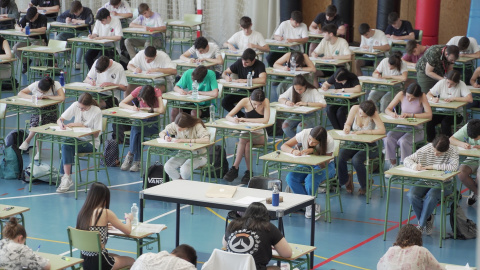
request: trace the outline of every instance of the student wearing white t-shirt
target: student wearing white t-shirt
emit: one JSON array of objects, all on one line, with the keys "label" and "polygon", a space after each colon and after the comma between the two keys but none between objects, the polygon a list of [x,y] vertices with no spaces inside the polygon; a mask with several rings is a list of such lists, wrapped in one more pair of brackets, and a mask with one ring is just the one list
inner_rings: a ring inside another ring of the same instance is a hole
[{"label": "student wearing white t-shirt", "polygon": [[[379,50],[385,52],[389,51],[391,47],[387,38],[383,31],[376,29],[372,29],[367,23],[362,23],[359,27],[359,32],[361,36],[361,41],[360,48],[368,50],[372,49],[375,50]],[[358,77],[363,75],[361,68],[364,66],[371,66],[375,63],[372,56],[372,60],[356,60],[356,73]]]},{"label": "student wearing white t-shirt", "polygon": [[[63,102],[65,99],[64,89],[58,81],[54,81],[51,77],[47,76],[42,79],[29,85],[27,88],[25,88],[18,93],[18,97],[23,98],[30,99],[36,95],[38,100],[43,99],[47,99],[61,101]],[[30,127],[36,127],[40,125],[40,120],[42,125],[53,123],[55,123],[57,116],[57,105],[53,105],[51,106],[43,107],[41,111],[49,111],[49,113],[45,113],[41,115],[41,119],[39,114],[32,114],[30,120]],[[30,132],[28,136],[25,140],[19,147],[19,149],[24,151],[28,150],[30,141],[32,140],[35,135],[35,132]],[[37,142],[37,152],[34,157],[35,161],[39,159],[40,149]]]},{"label": "student wearing white t-shirt", "polygon": [[454,37],[453,37],[448,41],[446,45],[454,45],[458,46],[461,56],[477,58],[480,58],[480,48],[476,39],[472,37],[460,36],[456,36]]},{"label": "student wearing white t-shirt", "polygon": [[240,20],[240,25],[242,29],[241,31],[235,33],[223,46],[227,46],[230,50],[235,51],[238,49],[239,51],[243,51],[248,48],[256,49],[265,52],[269,52],[270,50],[269,46],[266,42],[262,34],[252,29],[252,22],[250,17],[244,16]]},{"label": "student wearing white t-shirt", "polygon": [[[116,49],[118,54],[121,54],[120,47],[120,41],[123,35],[122,27],[120,21],[116,18],[111,16],[110,12],[106,8],[102,8],[98,10],[96,16],[96,20],[92,34],[88,34],[88,38],[93,39],[100,40],[105,39],[114,40],[114,48],[105,50],[105,55],[109,56],[110,58],[114,58],[114,49]],[[96,58],[101,55],[102,51],[98,50],[89,49],[85,54],[85,60],[90,70]],[[113,46],[108,44],[107,44],[106,47]]]},{"label": "student wearing white t-shirt", "polygon": [[109,2],[105,4],[103,8],[106,8],[111,14],[113,16],[121,18],[131,18],[133,15],[131,8],[128,2],[127,1],[115,0],[110,0]]},{"label": "student wearing white t-shirt", "polygon": [[[318,107],[322,108],[326,108],[326,101],[321,93],[301,75],[298,75],[294,77],[292,85],[287,91],[280,95],[278,101],[280,104],[284,104],[291,107],[296,106]],[[303,126],[302,121],[298,121],[298,116],[292,116],[285,120],[282,126],[285,135],[290,138],[294,137],[296,133],[306,128],[313,127],[315,123],[315,113],[304,115]]]},{"label": "student wearing white t-shirt", "polygon": [[[129,27],[136,28],[141,28],[146,30],[144,31],[159,31],[166,32],[166,26],[164,22],[159,13],[151,11],[149,7],[146,3],[142,3],[138,6],[138,10],[139,16],[135,20],[130,23]],[[162,39],[163,37],[161,33],[157,34],[153,34],[153,43],[149,40],[141,39],[129,38],[125,40],[125,46],[132,60],[136,54],[135,47],[145,46],[143,47],[153,46],[156,48],[162,48]]]},{"label": "student wearing white t-shirt", "polygon": [[[324,155],[332,156],[334,151],[335,145],[333,138],[328,134],[324,127],[320,126],[315,126],[317,127],[302,130],[281,146],[281,150],[285,152],[290,153],[296,156],[307,155]],[[294,193],[298,194],[315,196],[316,192],[320,183],[324,182],[327,178],[327,170],[323,170],[315,174],[313,186],[312,185],[313,174],[294,172],[287,173],[286,181]],[[332,161],[327,164],[323,163],[315,166],[314,168],[317,169],[328,167],[328,178],[332,178],[336,175],[335,163]],[[315,218],[317,221],[320,217],[320,205],[316,204],[315,207]],[[305,213],[305,218],[311,218],[311,206],[307,206]],[[295,170],[300,170],[309,166],[297,165]]]},{"label": "student wearing white t-shirt", "polygon": [[[176,65],[165,52],[161,51],[157,51],[155,47],[151,46],[147,46],[144,50],[138,52],[129,62],[127,66],[127,69],[133,72],[138,73],[161,73],[173,75],[177,75]],[[125,96],[127,96],[139,85],[133,84],[129,84],[126,91]],[[173,76],[167,76],[167,88],[172,90],[173,86]],[[159,84],[164,81],[164,79],[155,80],[155,84]],[[161,92],[166,92],[165,85],[158,86],[163,91]]]},{"label": "student wearing white t-shirt", "polygon": [[[204,37],[198,37],[195,41],[193,46],[183,53],[180,57],[181,60],[193,63],[201,64],[206,61],[216,64],[215,69],[217,75],[217,79],[219,78],[222,71],[223,59],[219,47],[216,43],[212,42],[208,42],[208,40]],[[191,58],[194,54],[197,58]]]},{"label": "student wearing white t-shirt", "polygon": [[[66,193],[74,183],[71,179],[71,171],[72,163],[74,163],[74,156],[79,153],[87,153],[92,152],[94,147],[99,151],[100,141],[99,136],[102,131],[102,113],[97,103],[89,93],[84,93],[79,97],[78,101],[73,103],[61,116],[57,121],[57,123],[61,129],[80,127],[89,128],[93,130],[99,130],[92,135],[95,139],[94,140],[95,145],[90,144],[92,143],[78,145],[77,149],[78,153],[75,153],[75,146],[62,144],[61,150],[62,152],[60,172],[64,174],[60,184],[56,191],[59,193]],[[79,140],[91,142],[91,136],[85,136]],[[64,124],[65,120],[70,121],[73,117],[74,119],[73,123]]]},{"label": "student wearing white t-shirt", "polygon": [[[427,97],[430,103],[437,103],[441,100],[444,102],[458,101],[472,103],[473,99],[471,91],[469,90],[464,82],[460,80],[461,74],[455,70],[451,70],[446,74],[446,78],[438,81],[431,90],[427,93]],[[432,142],[435,137],[435,127],[437,124],[441,124],[441,130],[443,134],[449,137],[452,136],[452,126],[454,123],[454,116],[450,115],[443,115],[433,114],[432,120],[426,123],[427,142]],[[464,108],[457,108],[457,123],[461,123],[463,119],[462,113]]]},{"label": "student wearing white t-shirt", "polygon": [[[372,76],[375,78],[384,79],[391,79],[404,82],[407,80],[408,73],[407,66],[401,59],[403,53],[396,51],[387,58],[383,59],[377,67],[374,72]],[[373,101],[376,103],[380,102],[380,112],[384,112],[385,110],[392,100],[392,92],[388,91],[371,90],[368,99]],[[399,92],[395,92],[394,95],[395,95]]]}]

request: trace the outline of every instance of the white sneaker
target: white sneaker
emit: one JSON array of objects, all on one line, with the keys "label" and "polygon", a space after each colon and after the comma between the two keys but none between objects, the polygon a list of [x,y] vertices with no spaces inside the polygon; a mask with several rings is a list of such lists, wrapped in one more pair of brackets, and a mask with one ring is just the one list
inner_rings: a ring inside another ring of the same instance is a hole
[{"label": "white sneaker", "polygon": [[315,204],[315,220],[316,220],[320,219],[321,215],[320,213],[321,211],[321,206],[319,204]]},{"label": "white sneaker", "polygon": [[[321,217],[320,213],[321,209],[320,205],[316,204],[315,205],[315,220],[317,220]],[[311,213],[312,207],[311,205],[306,207],[305,216],[305,218],[310,219],[311,217]]]},{"label": "white sneaker", "polygon": [[435,215],[434,217],[433,213],[430,217],[430,220],[427,220],[425,228],[425,231],[426,235],[431,235],[433,232],[433,228]]},{"label": "white sneaker", "polygon": [[130,172],[138,172],[140,169],[140,161],[135,161],[132,164],[131,168],[130,166]]},{"label": "white sneaker", "polygon": [[127,154],[122,165],[121,166],[121,170],[124,171],[129,170],[132,165],[133,157],[133,155]]},{"label": "white sneaker", "polygon": [[37,161],[40,159],[40,153],[38,150],[34,157],[34,160]]},{"label": "white sneaker", "polygon": [[25,140],[19,147],[19,150],[27,151],[29,148],[29,142],[28,144]]},{"label": "white sneaker", "polygon": [[78,63],[75,64],[75,69],[78,70],[80,70],[82,68],[82,64]]},{"label": "white sneaker", "polygon": [[70,176],[65,174],[65,175],[62,176],[61,183],[57,189],[56,192],[59,193],[64,193],[68,191],[71,186],[73,186],[73,182],[70,178]]}]

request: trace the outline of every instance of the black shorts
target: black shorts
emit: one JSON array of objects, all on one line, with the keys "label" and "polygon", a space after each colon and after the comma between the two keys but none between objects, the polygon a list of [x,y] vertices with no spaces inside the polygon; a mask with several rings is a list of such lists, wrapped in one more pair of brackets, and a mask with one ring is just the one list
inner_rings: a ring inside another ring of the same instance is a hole
[{"label": "black shorts", "polygon": [[[101,258],[102,270],[110,270],[112,269],[115,262],[115,258],[109,255],[107,250],[104,249],[101,254]],[[82,254],[82,256],[81,256],[84,260],[83,265],[83,269],[99,270],[98,269],[98,255],[96,256],[86,256]]]}]

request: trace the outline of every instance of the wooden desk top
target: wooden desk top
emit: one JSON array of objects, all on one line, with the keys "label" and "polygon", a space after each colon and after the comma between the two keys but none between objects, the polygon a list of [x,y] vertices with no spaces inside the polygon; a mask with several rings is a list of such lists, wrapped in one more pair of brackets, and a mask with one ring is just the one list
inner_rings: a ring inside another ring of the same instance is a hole
[{"label": "wooden desk top", "polygon": [[342,131],[343,133],[343,130],[328,130],[329,134],[331,135],[333,139],[337,140],[346,141],[356,142],[367,143],[373,143],[378,141],[381,140],[387,136],[385,135],[369,135],[365,134],[357,135],[353,134],[343,135],[338,134],[337,131]]},{"label": "wooden desk top", "polygon": [[241,123],[237,124],[229,121],[224,118],[222,118],[217,120],[213,123],[205,123],[205,126],[209,127],[225,129],[234,130],[246,131],[251,132],[258,131],[268,127],[273,126],[273,124],[268,124],[248,123]]},{"label": "wooden desk top", "polygon": [[[0,219],[3,219],[26,212],[30,210],[30,208],[26,207],[16,206],[10,205],[0,204]],[[13,207],[13,208],[7,211],[6,208],[11,208],[9,207]]]},{"label": "wooden desk top", "polygon": [[[235,51],[228,49],[225,49],[221,50],[221,52],[228,56],[234,56],[241,57],[243,53],[243,51],[239,50],[235,50]],[[265,52],[255,49],[253,50],[255,51],[257,56],[259,55],[263,55],[264,53]]]},{"label": "wooden desk top", "polygon": [[475,88],[474,86],[468,85],[467,84],[467,88],[473,93],[476,94],[480,94],[480,88]]},{"label": "wooden desk top", "polygon": [[[142,145],[154,147],[172,149],[177,150],[190,151],[194,151],[208,147],[214,145],[215,143],[213,142],[205,144],[193,143],[184,143],[166,142],[161,139],[152,139],[154,140],[147,141],[142,143]],[[159,142],[159,140],[161,141],[163,142]]]},{"label": "wooden desk top", "polygon": [[154,79],[163,78],[168,76],[172,76],[169,74],[158,72],[148,74],[143,72],[141,73],[135,73],[129,70],[128,69],[125,73],[126,77],[138,78],[143,79]]},{"label": "wooden desk top", "polygon": [[176,92],[168,92],[162,95],[163,100],[164,99],[167,100],[172,100],[176,101],[185,102],[198,103],[213,100],[217,98],[209,96],[199,94],[199,99],[193,99],[193,96],[191,95],[180,95]]},{"label": "wooden desk top", "polygon": [[278,162],[294,164],[314,166],[323,163],[328,162],[334,159],[334,156],[320,156],[316,155],[302,156],[294,157],[280,150],[275,151],[259,157],[259,159],[264,160]]},{"label": "wooden desk top", "polygon": [[51,265],[51,269],[53,270],[58,269],[65,269],[70,267],[84,262],[84,260],[80,258],[71,257],[54,254],[39,252],[34,252],[38,255],[49,260]]},{"label": "wooden desk top", "polygon": [[[52,14],[56,14],[60,13],[56,11],[50,11],[52,10],[47,11],[43,9],[41,8],[43,7],[37,7],[38,12],[39,14],[48,15]],[[24,13],[26,14],[28,9],[24,9],[20,10],[20,13]]]},{"label": "wooden desk top", "polygon": [[217,64],[212,62],[206,61],[205,61],[200,64],[201,63],[190,62],[184,61],[180,59],[175,59],[177,60],[173,60],[172,62],[180,66],[190,67],[195,68],[199,66],[200,65],[202,65],[208,68],[208,67],[212,67],[217,65]]},{"label": "wooden desk top", "polygon": [[382,122],[390,124],[394,124],[408,126],[414,126],[421,125],[430,121],[429,119],[415,118],[414,117],[415,121],[409,121],[405,118],[392,118],[392,117],[385,114],[386,113],[381,113],[380,116]]},{"label": "wooden desk top", "polygon": [[280,41],[272,39],[266,39],[266,44],[270,45],[268,46],[286,47],[291,47],[301,45],[303,44],[296,42],[292,42]]},{"label": "wooden desk top", "polygon": [[0,22],[11,21],[9,20],[14,20],[14,18],[4,17],[0,17]]},{"label": "wooden desk top", "polygon": [[408,41],[409,40],[402,40],[388,39],[389,40],[393,43],[391,44],[402,45],[406,45]]},{"label": "wooden desk top", "polygon": [[161,33],[166,31],[162,31],[156,30],[157,31],[149,30],[151,31],[146,31],[144,27],[143,28],[139,28],[127,27],[129,28],[124,28],[122,29],[123,33],[131,33],[147,35],[152,35]]},{"label": "wooden desk top", "polygon": [[[152,232],[144,231],[139,230],[139,227],[142,223],[139,223],[139,226],[138,226],[134,227],[129,235],[127,235],[122,232],[118,230],[109,230],[108,233],[109,235],[120,236],[136,239],[142,239],[149,236],[150,235],[154,234],[156,232]],[[166,230],[168,226],[164,226],[161,230],[162,231]]]},{"label": "wooden desk top", "polygon": [[73,128],[73,130],[69,131],[57,131],[49,127],[59,126],[55,123],[50,123],[52,124],[48,124],[30,128],[31,131],[34,132],[44,134],[53,135],[57,135],[65,137],[73,138],[77,138],[77,139],[95,134],[97,132],[101,130],[90,129],[92,130],[89,132],[77,132],[73,131],[77,128]]},{"label": "wooden desk top", "polygon": [[5,103],[9,105],[20,106],[25,106],[35,108],[41,108],[62,103],[62,101],[53,100],[49,99],[42,99],[38,100],[37,104],[35,104],[30,100],[32,99],[27,99],[21,98],[17,96],[13,96],[8,98],[0,99],[0,103]]},{"label": "wooden desk top", "polygon": [[26,35],[24,32],[18,31],[14,29],[8,29],[6,30],[0,30],[0,34],[3,35],[17,36],[26,37],[39,36],[44,34],[41,33],[31,32],[30,35]]},{"label": "wooden desk top", "polygon": [[342,66],[348,63],[350,63],[353,61],[350,59],[346,60],[334,59],[328,59],[316,58],[310,57],[310,59],[314,64],[329,65],[338,66]]},{"label": "wooden desk top", "polygon": [[254,83],[253,86],[249,87],[248,88],[246,83],[231,82],[227,82],[227,81],[223,79],[220,79],[216,81],[224,86],[224,87],[231,88],[243,89],[248,90],[260,88],[265,86],[265,84],[258,84]]},{"label": "wooden desk top", "polygon": [[322,108],[320,107],[313,107],[301,106],[297,106],[291,107],[284,104],[281,104],[277,102],[272,102],[274,103],[270,103],[271,108],[272,106],[276,107],[278,113],[279,112],[283,112],[299,114],[310,114],[310,113],[322,110]]},{"label": "wooden desk top", "polygon": [[67,90],[79,91],[88,92],[99,93],[107,91],[109,91],[117,89],[117,87],[115,86],[109,86],[105,87],[93,86],[87,83],[79,82],[74,82],[76,83],[72,83],[66,84],[64,88]]},{"label": "wooden desk top", "polygon": [[403,83],[402,81],[386,79],[383,79],[375,78],[371,76],[359,76],[358,78],[361,84],[362,83],[367,83],[371,84],[384,85],[393,86],[398,84]]},{"label": "wooden desk top", "polygon": [[429,102],[430,106],[434,108],[438,108],[453,109],[457,109],[466,105],[468,103],[466,102],[455,101],[453,102],[447,102],[437,103]]},{"label": "wooden desk top", "polygon": [[480,150],[478,149],[466,149],[458,147],[457,147],[459,155],[461,156],[472,157],[479,158],[480,156]]},{"label": "wooden desk top", "polygon": [[320,93],[324,95],[324,97],[334,98],[349,99],[355,99],[360,97],[366,94],[365,92],[351,93],[336,93],[335,94],[334,89],[330,89],[327,91],[321,91],[320,89]]},{"label": "wooden desk top", "polygon": [[383,51],[377,50],[375,50],[372,52],[359,47],[351,46],[350,45],[349,49],[355,53],[353,54],[367,54],[375,56],[382,55],[386,52]]},{"label": "wooden desk top", "polygon": [[291,71],[282,70],[271,68],[267,68],[266,71],[267,75],[271,75],[287,77],[292,77],[292,78],[298,75],[310,74],[312,72],[296,70],[294,73],[289,72]]},{"label": "wooden desk top", "polygon": [[445,181],[443,182],[448,181],[455,176],[461,172],[457,171],[445,174],[445,171],[429,170],[412,172],[408,171],[400,170],[405,167],[403,165],[399,165],[385,172],[385,174],[389,174],[393,176],[400,176],[416,178],[432,180]]},{"label": "wooden desk top", "polygon": [[[148,112],[143,110],[137,111],[135,111],[118,107],[115,107],[104,110],[102,110],[102,115],[105,116],[112,117],[127,118],[139,120],[150,119],[148,118],[156,117],[160,115],[160,113],[156,112],[152,113],[148,113]],[[137,115],[135,114],[140,114],[141,115]]]},{"label": "wooden desk top", "polygon": [[312,38],[324,38],[325,34],[323,33],[314,33],[309,31],[308,36]]},{"label": "wooden desk top", "polygon": [[170,20],[166,20],[166,22],[167,26],[171,26],[186,27],[193,27],[198,26],[204,24],[204,22],[200,22],[190,21],[178,20],[172,19]]},{"label": "wooden desk top", "polygon": [[461,56],[460,54],[460,57],[454,62],[466,63],[468,62],[477,60],[477,58],[471,57]]},{"label": "wooden desk top", "polygon": [[77,24],[69,23],[55,22],[51,22],[50,25],[50,27],[62,27],[75,29],[78,28],[82,28],[89,27],[89,25],[87,24]]},{"label": "wooden desk top", "polygon": [[281,259],[286,260],[293,261],[310,253],[315,250],[316,250],[316,247],[290,243],[289,244],[292,250],[292,256],[289,258],[282,257],[278,255],[273,255],[272,258],[275,259]]},{"label": "wooden desk top", "polygon": [[97,40],[95,39],[91,39],[87,37],[76,37],[74,38],[70,38],[66,40],[69,42],[76,42],[91,43],[100,44],[102,45],[110,43],[114,43],[116,41],[112,40],[104,39]]},{"label": "wooden desk top", "polygon": [[52,54],[69,51],[72,49],[68,48],[56,48],[45,46],[32,45],[32,46],[21,47],[17,50],[31,52],[45,53]]}]

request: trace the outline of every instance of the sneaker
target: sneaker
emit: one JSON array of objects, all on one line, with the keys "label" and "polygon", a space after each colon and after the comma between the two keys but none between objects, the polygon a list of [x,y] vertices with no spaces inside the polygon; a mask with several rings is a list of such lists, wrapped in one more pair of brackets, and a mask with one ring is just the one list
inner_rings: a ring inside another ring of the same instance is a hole
[{"label": "sneaker", "polygon": [[241,180],[241,183],[247,185],[248,185],[248,183],[250,179],[250,171],[248,170],[246,170],[244,175]]},{"label": "sneaker", "polygon": [[422,226],[418,225],[417,228],[423,235],[425,232],[425,226]]},{"label": "sneaker", "polygon": [[63,175],[61,179],[61,183],[57,189],[56,192],[59,193],[64,193],[68,191],[71,186],[73,186],[73,183],[71,179],[70,180],[70,176],[65,174],[66,175]]},{"label": "sneaker", "polygon": [[467,201],[467,205],[470,206],[474,205],[475,204],[477,200],[477,196],[473,193],[468,197]]},{"label": "sneaker", "polygon": [[[321,208],[319,204],[315,204],[315,220],[316,220],[320,219],[321,215],[320,214]],[[311,214],[312,206],[310,205],[306,207],[305,214],[305,218],[309,219],[311,218]]]},{"label": "sneaker", "polygon": [[38,150],[34,157],[34,160],[37,161],[40,159],[40,153]]},{"label": "sneaker", "polygon": [[27,151],[29,148],[29,142],[28,144],[25,140],[19,147],[18,149],[20,150]]},{"label": "sneaker", "polygon": [[75,69],[78,70],[80,70],[82,66],[82,64],[78,63],[75,64]]},{"label": "sneaker", "polygon": [[138,172],[140,169],[140,161],[134,161],[131,166],[129,170],[131,171],[129,172]]},{"label": "sneaker", "polygon": [[123,171],[125,171],[129,170],[132,165],[133,157],[133,155],[129,154],[127,154],[121,167],[122,172]]},{"label": "sneaker", "polygon": [[233,165],[230,170],[224,175],[223,179],[229,182],[231,182],[235,180],[238,176],[239,169],[236,169]]},{"label": "sneaker", "polygon": [[430,216],[430,220],[427,220],[425,228],[425,232],[427,235],[431,235],[433,231],[434,219],[435,216],[433,214],[431,215]]}]

